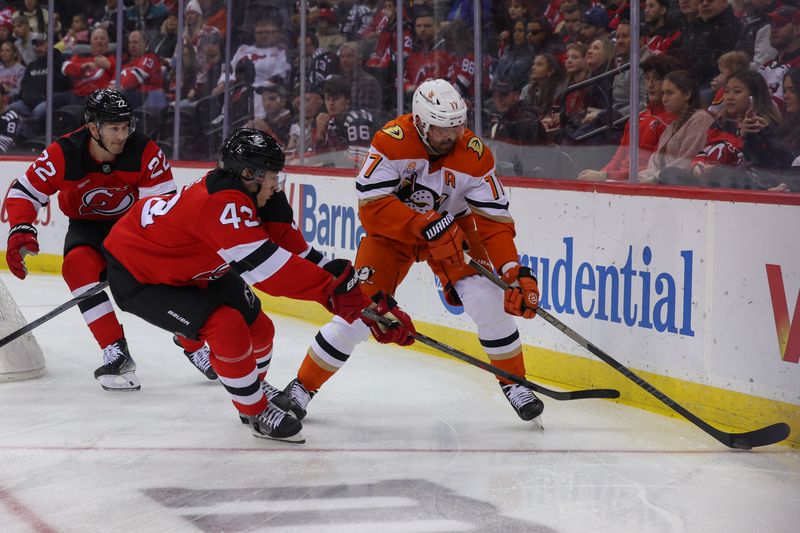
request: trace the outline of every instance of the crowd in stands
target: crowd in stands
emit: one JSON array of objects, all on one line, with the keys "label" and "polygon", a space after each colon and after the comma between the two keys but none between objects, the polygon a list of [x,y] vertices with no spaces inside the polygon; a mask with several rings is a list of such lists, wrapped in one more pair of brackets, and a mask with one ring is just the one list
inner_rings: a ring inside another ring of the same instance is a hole
[{"label": "crowd in stands", "polygon": [[[345,164],[357,161],[375,132],[397,113],[399,90],[407,112],[415,87],[428,78],[446,78],[463,95],[487,142],[492,146],[551,147],[561,153],[594,153],[595,159],[576,157],[559,173],[536,175],[598,181],[630,181],[629,116],[638,106],[638,182],[800,192],[800,109],[796,91],[800,68],[800,11],[797,0],[643,0],[638,42],[632,43],[629,0],[479,0],[481,25],[475,25],[475,2],[468,0],[405,0],[400,21],[402,37],[398,53],[396,0],[307,0],[305,43],[301,42],[299,2],[287,0],[238,0],[233,4],[230,63],[225,62],[227,3],[223,0],[89,0],[56,2],[56,14],[49,14],[45,0],[0,1],[0,151],[7,151],[24,139],[39,139],[45,134],[47,55],[53,54],[53,108],[65,115],[95,89],[119,85],[131,101],[144,128],[169,150],[174,129],[176,90],[180,86],[181,159],[215,159],[226,113],[232,126],[249,125],[274,135],[296,162],[301,144],[311,164]],[[640,95],[631,100],[628,87],[633,74],[639,77]],[[178,43],[178,3],[184,4],[183,41]],[[48,51],[46,31],[52,20],[55,32],[54,47]],[[639,65],[630,65],[631,47],[639,48]],[[122,38],[118,43],[117,12],[122,9]],[[480,60],[475,56],[475,28],[480,34]],[[397,61],[403,62],[403,77],[397,78]],[[116,47],[122,47],[122,63],[117,65]],[[325,159],[325,154],[344,154],[343,159]],[[225,75],[230,72],[230,85],[226,94]],[[481,87],[476,87],[476,71],[480,71]],[[303,50],[305,72],[299,67]],[[182,65],[178,81],[178,55]]]}]

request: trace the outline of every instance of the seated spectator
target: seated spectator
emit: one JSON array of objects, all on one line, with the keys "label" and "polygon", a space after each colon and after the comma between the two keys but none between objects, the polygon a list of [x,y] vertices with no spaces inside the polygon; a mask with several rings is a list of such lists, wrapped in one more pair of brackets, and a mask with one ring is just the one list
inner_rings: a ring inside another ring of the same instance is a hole
[{"label": "seated spectator", "polygon": [[338,3],[345,9],[349,7],[343,21],[341,32],[346,40],[353,41],[357,40],[362,32],[369,27],[372,20],[372,9],[368,6],[366,2],[355,0],[342,0]]},{"label": "seated spectator", "polygon": [[[47,39],[36,39],[34,43],[37,59],[28,66],[21,81],[19,99],[11,103],[9,108],[28,120],[32,134],[42,132],[46,115],[47,79],[48,73]],[[71,95],[70,91],[71,83],[68,77],[62,72],[63,56],[58,50],[54,49],[53,54],[53,83],[52,108],[57,109],[71,102]]]},{"label": "seated spectator", "polygon": [[195,56],[198,66],[198,70],[196,79],[195,96],[197,100],[202,99],[212,94],[212,90],[216,87],[216,82],[222,75],[224,64],[222,39],[217,36],[210,36],[209,38],[200,43],[200,48],[203,52],[202,57],[199,53]]},{"label": "seated spectator", "polygon": [[718,67],[719,73],[711,82],[711,89],[715,91],[715,95],[708,109],[710,113],[715,116],[719,115],[722,111],[724,106],[724,88],[729,78],[733,75],[749,69],[750,65],[750,56],[740,51],[733,51],[722,55],[718,61]]},{"label": "seated spectator", "polygon": [[[190,44],[183,47],[182,63],[181,104],[186,106],[196,100],[197,96],[197,82],[199,67],[193,48]],[[165,93],[166,98],[170,105],[174,105],[177,87],[177,60],[174,66],[169,69],[167,76],[167,81]]]},{"label": "seated spectator", "polygon": [[647,47],[653,53],[667,53],[680,38],[680,29],[669,21],[668,15],[670,4],[670,0],[646,0],[644,4],[643,17],[648,26],[647,35]]},{"label": "seated spectator", "polygon": [[581,27],[579,35],[579,41],[589,46],[594,40],[607,40],[609,35],[608,29],[609,19],[608,14],[603,7],[597,5],[584,13],[582,18]]},{"label": "seated spectator", "polygon": [[[596,81],[587,92],[583,102],[586,107],[586,112],[581,121],[583,125],[595,123],[602,117],[607,116],[612,104],[612,97],[613,77],[609,76]],[[606,39],[597,39],[592,42],[586,52],[586,64],[590,71],[589,78],[599,76],[612,68],[614,59],[614,45]]]},{"label": "seated spectator", "polygon": [[[648,56],[641,64],[641,69],[644,74],[644,85],[646,89],[647,101],[647,106],[644,112],[639,115],[639,136],[638,169],[645,169],[651,156],[656,150],[660,139],[667,126],[673,122],[675,118],[673,114],[666,112],[662,103],[662,82],[668,73],[677,70],[678,64],[677,60],[665,54]],[[629,140],[630,130],[630,120],[625,125],[624,133],[617,151],[610,161],[600,170],[585,169],[578,174],[577,179],[585,181],[601,181],[605,180],[620,181],[625,181],[629,179],[630,161]]]},{"label": "seated spectator", "polygon": [[544,53],[536,56],[528,83],[521,91],[520,98],[527,101],[539,118],[550,113],[561,97],[566,86],[566,70],[559,60],[552,54]]},{"label": "seated spectator", "polygon": [[70,103],[75,104],[83,103],[84,98],[98,89],[107,88],[115,76],[115,55],[109,52],[109,37],[107,31],[101,27],[92,31],[90,42],[90,53],[85,56],[72,56],[62,64],[62,71],[72,82],[72,98]]},{"label": "seated spectator", "polygon": [[722,54],[733,49],[737,41],[741,26],[727,0],[705,0],[699,6],[699,16],[682,32],[680,49],[676,51],[683,64],[688,66],[689,72],[697,81],[701,91],[701,99],[707,102],[711,101],[710,82],[717,73],[717,61]]},{"label": "seated spectator", "polygon": [[0,44],[4,42],[14,42],[13,29],[13,23],[9,20],[0,20]]},{"label": "seated spectator", "polygon": [[[639,75],[639,91],[638,100],[640,109],[645,105],[647,93],[645,88],[643,72],[639,69],[631,68],[619,73],[613,78],[611,95],[612,95],[613,120],[631,114],[630,99],[630,80],[632,71]],[[614,49],[617,65],[622,65],[630,62],[631,33],[630,28],[630,21],[622,18],[617,25]],[[639,60],[641,64],[651,53],[646,44],[646,37],[640,32],[639,50],[640,50]]]},{"label": "seated spectator", "polygon": [[290,111],[286,107],[286,90],[282,85],[274,84],[269,84],[258,88],[257,87],[256,92],[262,100],[262,105],[264,109],[264,115],[248,122],[244,127],[257,129],[271,135],[283,148],[288,145],[292,123],[292,116]]},{"label": "seated spectator", "polygon": [[580,8],[577,3],[573,4],[562,3],[560,10],[562,14],[563,20],[560,30],[557,30],[562,43],[566,46],[579,42],[580,38],[581,25],[583,16]]},{"label": "seated spectator", "polygon": [[16,111],[7,109],[4,101],[0,98],[0,155],[9,154],[19,142],[27,137],[24,121]]},{"label": "seated spectator", "polygon": [[779,184],[774,186],[771,190],[787,192],[800,192],[800,98],[799,94],[800,88],[800,68],[794,68],[786,74],[784,79],[783,92],[786,112],[782,123],[775,132],[775,139],[791,154],[792,160],[788,167],[784,167],[780,173]]},{"label": "seated spectator", "polygon": [[219,38],[222,42],[223,36],[215,26],[207,24],[203,22],[203,10],[198,0],[190,0],[186,5],[185,10],[183,44],[189,44],[194,47],[195,54],[198,60],[201,64],[205,61],[202,43],[210,38]]},{"label": "seated spectator", "polygon": [[[415,13],[414,26],[416,35],[411,53],[406,60],[404,72],[403,89],[406,95],[406,101],[410,102],[414,92],[419,84],[430,78],[445,78],[450,62],[449,54],[444,50],[434,48],[436,41],[436,28],[433,13],[426,9],[420,9]],[[521,39],[524,41],[524,31]]]},{"label": "seated spectator", "polygon": [[557,39],[553,34],[553,29],[548,20],[543,17],[539,17],[527,22],[527,30],[526,37],[528,45],[532,49],[534,54],[548,53],[557,56],[563,54],[565,50],[564,44]]},{"label": "seated spectator", "polygon": [[[397,50],[396,27],[396,3],[392,0],[384,0],[384,16],[377,28],[377,41],[373,52],[367,60],[365,67],[385,86],[394,85],[394,71],[390,68],[396,60]],[[402,51],[403,57],[408,57],[412,49],[412,36],[407,12],[404,11]],[[385,98],[390,94],[387,90]]]},{"label": "seated spectator", "polygon": [[203,15],[203,26],[215,29],[217,34],[224,39],[226,34],[227,26],[227,9],[225,0],[199,0]]},{"label": "seated spectator", "polygon": [[27,64],[35,60],[36,56],[31,39],[33,33],[28,25],[28,21],[25,17],[15,16],[13,24],[13,34],[15,38],[14,44],[19,54],[20,62]]},{"label": "seated spectator", "polygon": [[[127,98],[133,109],[142,106],[149,109],[162,110],[168,105],[163,88],[163,79],[160,61],[156,55],[147,51],[147,38],[144,32],[136,30],[129,33],[128,44],[129,61],[122,68],[120,75],[120,88]],[[114,82],[109,85],[113,88]]]},{"label": "seated spectator", "polygon": [[83,13],[79,13],[73,16],[70,26],[67,32],[59,42],[53,47],[61,52],[72,52],[77,44],[89,44],[89,39],[88,22],[86,17]]},{"label": "seated spectator", "polygon": [[[559,105],[541,120],[547,131],[555,131],[561,128],[578,128],[586,113],[585,100],[590,88],[586,87],[566,93],[563,110]],[[582,43],[574,43],[567,46],[567,57],[565,63],[565,68],[567,75],[567,88],[589,78],[590,70],[586,61],[587,46]]]},{"label": "seated spectator", "polygon": [[[19,54],[14,44],[9,41],[0,45],[0,94],[7,105],[18,96],[22,80],[26,70],[26,67],[20,63]],[[36,43],[42,41],[44,36],[39,34],[33,34],[32,36]]]},{"label": "seated spectator", "polygon": [[[282,32],[280,27],[275,21],[263,19],[255,23],[255,44],[243,44],[238,48],[231,61],[230,67],[235,70],[239,62],[249,62],[253,64],[255,77],[253,82],[253,86],[261,86],[271,83],[285,84],[289,82],[291,67],[287,59],[286,52],[282,45]],[[224,89],[224,75],[220,77],[212,94],[221,94]],[[254,112],[257,117],[264,113],[260,99],[256,99]]]},{"label": "seated spectator", "polygon": [[773,98],[779,106],[783,106],[782,82],[787,72],[793,68],[800,66],[800,9],[789,6],[784,6],[768,14],[770,21],[770,44],[776,49],[777,53],[775,59],[762,65],[759,71],[765,80],[772,93]]},{"label": "seated spectator", "polygon": [[357,109],[380,110],[382,103],[382,92],[381,87],[376,78],[364,71],[362,67],[362,60],[357,42],[348,42],[343,45],[339,51],[339,59],[341,71],[342,81],[350,87],[350,102],[352,107]]},{"label": "seated spectator", "polygon": [[[307,33],[305,46],[306,64],[306,83],[310,85],[317,84],[321,84],[334,75],[340,75],[341,71],[340,62],[338,54],[332,52],[325,48],[319,47],[319,41],[315,33],[312,31]],[[299,65],[300,55],[296,55],[295,73],[299,76]],[[301,45],[298,38],[298,46]],[[295,83],[299,80],[295,79]]]},{"label": "seated spectator", "polygon": [[96,21],[93,27],[93,29],[101,28],[106,30],[110,42],[116,42],[117,30],[117,13],[119,0],[106,0],[105,5],[103,9],[102,14],[99,18],[95,18]]},{"label": "seated spectator", "polygon": [[[713,116],[701,107],[698,84],[687,71],[679,70],[668,73],[662,84],[662,102],[665,112],[675,115],[675,120],[665,129],[659,140],[657,148],[648,161],[647,167],[639,172],[639,183],[672,183],[669,172],[676,170],[688,170],[696,154],[706,145],[707,131],[714,120]],[[666,169],[670,169],[667,174],[662,176]]]},{"label": "seated spectator", "polygon": [[[784,157],[774,139],[774,132],[781,119],[764,80],[759,74],[746,70],[730,77],[726,84],[723,111],[710,127],[707,136],[706,146],[696,155],[688,172],[683,175],[676,173],[674,180],[685,180],[680,184],[722,187],[745,188],[763,188],[754,181],[755,174],[747,171],[756,166],[762,169],[775,169],[788,164],[792,159]],[[748,162],[747,155],[757,158]]]},{"label": "seated spectator", "polygon": [[[317,123],[316,118],[318,114],[323,108],[323,101],[320,88],[316,86],[306,87],[304,102],[305,116],[305,130],[303,134],[303,142],[304,150],[308,153],[312,153],[316,144],[317,134]],[[300,107],[300,88],[297,84],[293,90],[293,97],[292,106],[296,122],[291,125],[289,141],[286,148],[287,154],[291,154],[297,158],[300,154],[296,153],[300,148],[301,127],[299,118],[301,110]]]},{"label": "seated spectator", "polygon": [[331,52],[336,53],[341,46],[347,40],[340,30],[340,24],[335,10],[329,7],[320,7],[317,20],[316,31],[319,41],[319,46],[328,50]]},{"label": "seated spectator", "polygon": [[533,145],[544,140],[544,132],[539,123],[534,109],[524,100],[520,100],[520,89],[513,84],[513,80],[500,78],[493,83],[492,102],[485,110],[487,117],[485,123],[488,127],[490,139],[507,143],[521,145]]},{"label": "seated spectator", "polygon": [[[175,53],[177,42],[178,18],[176,14],[170,12],[164,20],[161,25],[158,33],[151,38],[148,47],[148,51],[154,53],[159,59],[163,67],[169,68]],[[197,50],[193,50],[193,54],[197,56]]]},{"label": "seated spectator", "polygon": [[374,132],[374,120],[372,114],[365,110],[355,110],[350,108],[350,91],[348,86],[339,79],[334,78],[325,83],[323,93],[324,97],[325,111],[319,113],[316,118],[317,137],[315,147],[316,153],[344,150],[352,146],[369,146]]},{"label": "seated spectator", "polygon": [[[448,23],[441,33],[444,43],[444,49],[448,55],[450,63],[446,71],[446,78],[466,100],[468,106],[474,106],[476,67],[474,49],[474,42],[472,38],[472,28],[468,27],[464,21],[455,20]],[[483,54],[482,80],[483,84],[483,94],[488,94],[490,87],[490,71],[493,63],[490,54]]]},{"label": "seated spectator", "polygon": [[753,68],[757,68],[775,58],[777,52],[770,43],[770,35],[771,31],[769,13],[775,10],[779,4],[779,0],[746,0],[744,3],[745,15],[742,21],[742,27],[739,37],[735,46],[735,50],[745,53],[752,59]]},{"label": "seated spectator", "polygon": [[[48,10],[40,5],[40,0],[24,0],[23,5],[19,10],[14,13],[14,16],[24,18],[27,22],[32,33],[46,33],[50,18]],[[56,16],[56,24],[54,29],[56,34],[60,34],[61,26]]]},{"label": "seated spectator", "polygon": [[519,20],[514,23],[511,40],[505,49],[496,66],[494,72],[494,79],[504,79],[511,82],[517,90],[521,89],[526,83],[530,73],[533,60],[535,54],[532,48],[528,45],[527,36],[527,20]]},{"label": "seated spectator", "polygon": [[138,31],[143,32],[149,36],[158,31],[162,23],[167,16],[169,11],[165,4],[151,2],[150,0],[133,0],[133,5],[127,8],[124,13],[124,26],[127,32]]},{"label": "seated spectator", "polygon": [[505,53],[507,47],[512,45],[514,38],[514,29],[518,22],[523,22],[525,28],[528,20],[541,15],[541,11],[533,2],[525,0],[509,0],[507,4],[507,16],[504,21],[499,35],[498,46],[498,55],[501,56]]}]

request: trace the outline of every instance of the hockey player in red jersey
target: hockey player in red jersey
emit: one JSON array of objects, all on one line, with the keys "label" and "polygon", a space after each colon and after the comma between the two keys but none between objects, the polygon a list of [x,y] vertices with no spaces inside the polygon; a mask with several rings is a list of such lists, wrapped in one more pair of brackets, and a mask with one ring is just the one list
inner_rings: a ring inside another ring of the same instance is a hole
[{"label": "hockey player in red jersey", "polygon": [[[369,152],[356,178],[360,219],[368,234],[359,243],[356,265],[363,291],[368,295],[381,291],[393,295],[414,262],[426,261],[442,283],[447,300],[453,304],[461,304],[477,326],[480,341],[493,364],[513,374],[524,377],[525,369],[519,332],[511,315],[533,318],[538,302],[537,282],[530,269],[518,264],[514,224],[508,210],[508,198],[496,174],[492,153],[477,136],[465,128],[467,113],[464,100],[446,80],[438,79],[423,82],[414,93],[411,113],[391,121],[374,136]],[[342,366],[357,343],[364,339],[354,328],[334,319],[320,330],[295,379],[286,388],[293,412],[300,417],[305,415],[308,402],[325,381]],[[543,404],[529,389],[498,377],[503,392],[521,419],[532,420],[542,412]],[[475,260],[495,266],[512,288],[504,293],[465,264],[462,247],[466,242]]]},{"label": "hockey player in red jersey", "polygon": [[[54,141],[9,189],[7,205],[10,227],[7,245],[6,259],[12,273],[20,279],[26,278],[24,255],[38,253],[37,229],[32,225],[40,208],[48,204],[50,196],[57,193],[60,208],[70,221],[65,241],[62,274],[74,296],[79,296],[97,284],[105,276],[106,262],[101,251],[102,242],[116,221],[140,198],[173,192],[175,188],[169,164],[160,148],[142,133],[135,131],[131,108],[124,96],[116,90],[100,89],[88,96],[85,113],[87,125]],[[140,386],[121,326],[106,293],[101,292],[80,302],[79,307],[88,326],[103,351],[103,365],[95,371],[95,377],[106,390],[138,390]]]},{"label": "hockey player in red jersey", "polygon": [[[223,144],[220,164],[203,178],[182,189],[178,194],[151,198],[138,202],[112,230],[104,243],[109,264],[108,277],[111,291],[119,307],[161,328],[191,340],[208,344],[211,364],[244,421],[251,423],[254,436],[302,443],[301,423],[272,402],[270,397],[278,391],[264,381],[265,370],[261,365],[271,354],[274,327],[248,286],[252,285],[272,295],[318,302],[345,323],[359,322],[362,309],[374,303],[361,292],[353,264],[343,258],[326,262],[321,269],[308,254],[312,252],[297,229],[285,223],[270,210],[290,208],[284,197],[276,203],[271,202],[278,194],[278,173],[283,167],[286,156],[273,138],[258,130],[243,128],[235,131]],[[377,295],[374,308],[383,315],[389,312],[403,324],[394,330],[381,330],[375,323],[369,324],[379,342],[391,342],[414,331],[410,319],[385,296]]]}]

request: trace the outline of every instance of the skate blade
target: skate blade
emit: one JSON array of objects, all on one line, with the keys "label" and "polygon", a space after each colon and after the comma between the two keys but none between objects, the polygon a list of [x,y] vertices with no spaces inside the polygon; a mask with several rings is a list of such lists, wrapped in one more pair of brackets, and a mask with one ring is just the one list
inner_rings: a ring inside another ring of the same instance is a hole
[{"label": "skate blade", "polygon": [[112,392],[126,392],[137,391],[141,389],[141,384],[134,372],[129,372],[119,375],[101,375],[96,378],[104,390]]},{"label": "skate blade", "polygon": [[260,433],[255,430],[251,432],[255,437],[267,440],[272,440],[280,442],[284,442],[294,444],[305,444],[305,439],[301,432],[291,436],[282,438],[273,437]]}]

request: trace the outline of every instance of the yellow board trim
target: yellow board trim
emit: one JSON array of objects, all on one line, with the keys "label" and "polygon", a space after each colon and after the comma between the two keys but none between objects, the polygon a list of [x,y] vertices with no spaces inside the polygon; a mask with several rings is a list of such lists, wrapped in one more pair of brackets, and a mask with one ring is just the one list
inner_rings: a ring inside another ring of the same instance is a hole
[{"label": "yellow board trim", "polygon": [[[800,449],[800,406],[638,370],[630,369],[701,418],[726,431],[746,431],[781,421],[788,423],[794,429],[786,442],[790,447]],[[604,362],[525,345],[525,362],[529,378],[541,383],[568,389],[599,388],[614,388],[620,391],[621,397],[613,401],[677,419],[681,417]],[[330,315],[319,304],[270,296],[259,292],[264,310],[299,318],[321,326],[330,319]],[[452,328],[414,321],[420,332],[462,351],[487,361],[476,334]],[[49,273],[61,273],[62,256],[53,254],[26,257],[26,264],[30,272]],[[418,343],[413,348],[425,353],[445,357],[442,353]],[[7,269],[4,252],[0,256],[0,268]]]}]

